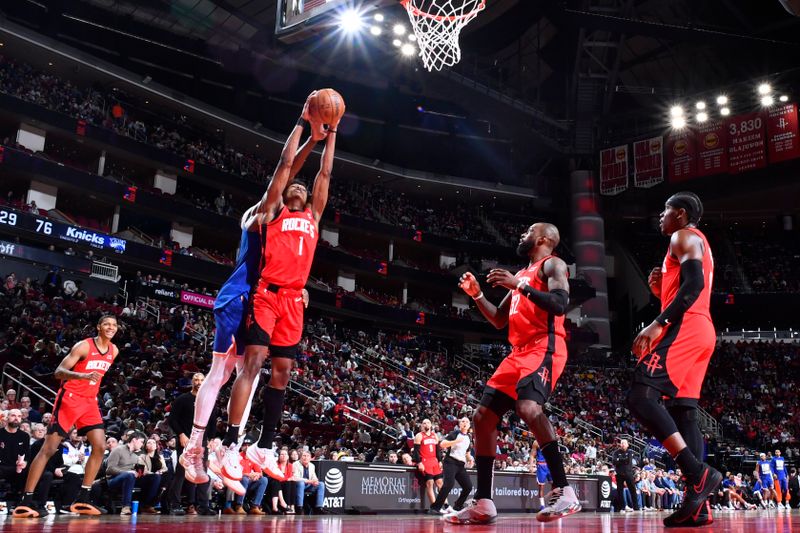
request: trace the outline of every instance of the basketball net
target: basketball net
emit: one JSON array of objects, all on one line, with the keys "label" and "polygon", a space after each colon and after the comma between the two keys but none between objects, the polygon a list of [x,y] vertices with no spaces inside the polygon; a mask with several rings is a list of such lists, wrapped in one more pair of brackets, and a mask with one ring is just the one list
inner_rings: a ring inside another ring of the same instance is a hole
[{"label": "basketball net", "polygon": [[459,44],[460,31],[485,8],[486,0],[401,0],[401,3],[407,10],[425,68],[430,71],[439,70],[446,66],[453,66],[461,60],[461,52]]}]

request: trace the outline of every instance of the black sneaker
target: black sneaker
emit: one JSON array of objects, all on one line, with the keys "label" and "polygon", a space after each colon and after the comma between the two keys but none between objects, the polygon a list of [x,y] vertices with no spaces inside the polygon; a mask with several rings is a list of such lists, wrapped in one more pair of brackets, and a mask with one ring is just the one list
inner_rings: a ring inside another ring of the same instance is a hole
[{"label": "black sneaker", "polygon": [[723,477],[721,473],[703,462],[703,467],[696,482],[687,481],[685,499],[678,510],[663,520],[664,527],[690,527],[710,524],[713,520],[707,504],[707,498],[719,485],[722,481]]},{"label": "black sneaker", "polygon": [[85,493],[81,491],[75,501],[70,506],[70,511],[79,515],[94,516],[98,516],[108,514],[108,511],[104,508],[91,502],[88,492]]},{"label": "black sneaker", "polygon": [[18,505],[14,509],[12,513],[12,518],[41,518],[48,515],[47,509],[36,501],[29,495],[25,495]]}]

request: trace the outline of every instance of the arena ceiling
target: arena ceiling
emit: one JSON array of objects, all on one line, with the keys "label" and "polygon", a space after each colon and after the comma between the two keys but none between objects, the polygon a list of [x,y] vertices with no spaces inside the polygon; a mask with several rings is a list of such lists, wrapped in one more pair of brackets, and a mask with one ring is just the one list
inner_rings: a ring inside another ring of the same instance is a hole
[{"label": "arena ceiling", "polygon": [[[635,130],[674,100],[749,86],[768,75],[788,86],[799,78],[796,58],[800,56],[800,18],[789,15],[778,0],[489,0],[486,10],[466,29],[461,41],[465,57],[450,73],[433,75],[388,61],[351,70],[351,79],[380,88],[391,84],[396,77],[417,77],[409,89],[434,96],[486,102],[495,114],[518,122],[518,114],[496,112],[513,105],[526,116],[525,129],[532,141],[560,157],[592,153],[600,136]],[[331,69],[331,58],[310,42],[308,46],[283,44],[274,37],[276,0],[63,0],[46,3],[22,0],[0,7],[9,19],[95,53],[116,54],[122,60],[136,56],[144,67],[180,71],[190,69],[224,77],[226,66],[254,55],[310,71]],[[475,83],[501,91],[504,101],[475,94]],[[580,122],[591,122],[591,139],[580,139]],[[339,76],[348,70],[336,67]]]}]

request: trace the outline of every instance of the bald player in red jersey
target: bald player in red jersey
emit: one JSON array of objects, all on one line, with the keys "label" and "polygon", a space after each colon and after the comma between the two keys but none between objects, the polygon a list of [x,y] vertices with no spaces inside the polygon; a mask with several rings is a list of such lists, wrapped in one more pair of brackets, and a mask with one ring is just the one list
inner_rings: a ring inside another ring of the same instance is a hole
[{"label": "bald player in red jersey", "polygon": [[568,270],[563,260],[552,254],[560,239],[558,230],[553,224],[537,223],[528,228],[521,238],[516,253],[529,259],[529,265],[514,275],[505,270],[493,269],[486,280],[493,286],[508,288],[509,292],[497,308],[486,300],[474,275],[466,273],[461,277],[460,286],[475,301],[484,317],[499,330],[508,324],[512,351],[500,364],[486,385],[479,407],[474,416],[477,478],[477,488],[472,505],[443,517],[445,521],[455,524],[485,524],[495,520],[497,513],[492,497],[492,477],[496,450],[497,426],[504,413],[513,409],[524,420],[539,442],[553,481],[553,489],[547,499],[547,504],[537,515],[537,520],[544,522],[555,520],[580,511],[581,506],[573,488],[569,486],[554,429],[543,409],[566,364],[567,358],[564,323],[569,297]]},{"label": "bald player in red jersey", "polygon": [[425,482],[425,489],[432,506],[436,499],[433,488],[435,483],[437,490],[441,490],[443,483],[443,471],[441,463],[439,443],[439,438],[433,429],[432,422],[428,419],[424,419],[421,424],[421,431],[414,436],[414,443],[413,456],[417,464],[418,469]]},{"label": "bald player in red jersey", "polygon": [[265,238],[262,256],[260,277],[254,291],[247,326],[244,368],[234,383],[229,408],[229,427],[223,442],[226,458],[230,461],[238,460],[235,446],[244,409],[256,377],[260,372],[267,356],[271,358],[270,382],[263,388],[264,415],[262,431],[258,442],[248,448],[246,457],[272,477],[279,478],[276,458],[272,449],[275,432],[282,412],[286,388],[302,334],[304,308],[302,291],[309,276],[319,235],[319,222],[327,202],[334,157],[337,124],[330,124],[326,130],[319,124],[310,123],[312,139],[326,141],[310,198],[306,186],[296,180],[289,183],[290,176],[296,174],[294,155],[308,118],[308,99],[301,118],[291,133],[282,153],[280,162],[261,201],[255,209]]},{"label": "bald player in red jersey", "polygon": [[[635,338],[632,349],[638,360],[628,400],[630,410],[645,427],[660,441],[680,466],[687,480],[686,494],[679,510],[664,519],[665,527],[690,527],[710,524],[713,520],[706,497],[723,481],[721,473],[702,462],[703,443],[696,419],[696,409],[706,371],[716,343],[716,334],[710,315],[710,296],[712,288],[714,263],[711,248],[705,236],[697,227],[703,212],[702,202],[694,193],[680,192],[668,198],[660,218],[660,227],[663,234],[670,237],[670,243],[660,272],[653,271],[648,279],[652,292],[661,299],[661,314]],[[666,407],[659,402],[666,398]]]},{"label": "bald player in red jersey", "polygon": [[57,394],[52,419],[45,442],[31,464],[26,482],[24,498],[15,509],[12,516],[34,518],[46,516],[47,512],[42,503],[34,501],[33,494],[48,461],[60,448],[61,443],[68,435],[74,425],[80,435],[86,435],[91,446],[91,454],[86,464],[84,478],[79,494],[70,507],[71,512],[89,515],[98,515],[107,513],[103,508],[91,503],[89,492],[102,463],[105,449],[105,439],[104,426],[97,399],[101,381],[119,353],[118,349],[111,341],[118,329],[116,317],[112,315],[103,315],[97,323],[97,336],[78,342],[55,370],[54,377],[62,380],[62,385]]}]

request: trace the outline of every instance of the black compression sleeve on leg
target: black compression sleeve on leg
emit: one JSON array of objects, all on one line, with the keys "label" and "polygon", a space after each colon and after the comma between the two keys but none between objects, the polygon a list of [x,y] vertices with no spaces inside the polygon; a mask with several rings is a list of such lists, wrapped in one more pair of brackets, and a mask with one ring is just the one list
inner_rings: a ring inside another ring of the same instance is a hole
[{"label": "black compression sleeve on leg", "polygon": [[272,448],[276,430],[282,416],[285,393],[285,389],[277,389],[269,386],[265,386],[263,391],[264,417],[261,435],[258,442],[258,446],[262,448]]},{"label": "black compression sleeve on leg", "polygon": [[661,393],[655,389],[646,385],[639,383],[635,383],[632,387],[628,395],[628,407],[634,416],[661,442],[674,433],[678,432],[677,425],[666,409],[660,402]]},{"label": "black compression sleeve on leg", "polygon": [[560,454],[557,441],[552,441],[542,446],[541,451],[547,463],[553,482],[553,486],[556,488],[561,488],[568,485],[563,460]]},{"label": "black compression sleeve on leg", "polygon": [[683,262],[680,267],[680,286],[673,300],[665,310],[654,320],[663,326],[670,323],[674,323],[681,319],[686,311],[694,304],[704,287],[704,281],[702,261],[697,259],[692,259]]},{"label": "black compression sleeve on leg", "polygon": [[688,447],[697,458],[702,461],[705,454],[704,440],[697,421],[697,410],[695,407],[683,406],[668,407],[668,411],[675,422]]}]

